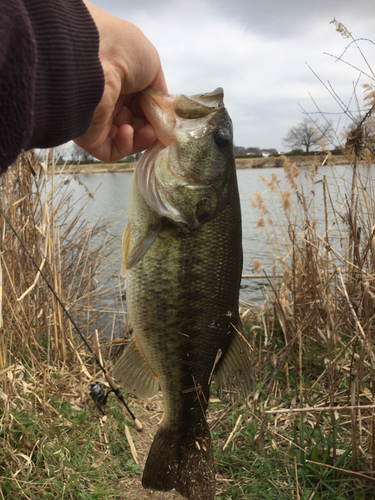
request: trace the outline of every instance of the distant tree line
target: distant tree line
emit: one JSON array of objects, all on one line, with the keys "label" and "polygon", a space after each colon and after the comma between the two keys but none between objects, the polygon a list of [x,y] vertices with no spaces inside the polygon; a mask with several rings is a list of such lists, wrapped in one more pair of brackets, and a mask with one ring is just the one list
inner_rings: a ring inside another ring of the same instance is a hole
[{"label": "distant tree line", "polygon": [[[56,164],[62,164],[66,163],[69,164],[74,163],[89,164],[100,161],[95,158],[84,150],[72,141],[71,142],[63,145],[48,149],[35,150],[40,161],[45,162],[50,162],[52,159],[52,154]],[[115,163],[131,163],[139,161],[143,153],[138,153],[125,157]]]},{"label": "distant tree line", "polygon": [[272,154],[276,154],[279,152],[275,149],[263,149],[256,147],[251,147],[247,148],[239,146],[234,146],[233,148],[235,156],[240,155],[244,155],[249,154],[260,155],[260,157],[263,153]]},{"label": "distant tree line", "polygon": [[302,122],[295,126],[291,127],[283,139],[283,143],[294,151],[304,152],[306,154],[319,150],[330,149],[333,154],[339,154],[344,148],[336,143],[344,141],[359,128],[362,138],[363,144],[369,149],[375,151],[375,120],[371,114],[364,115],[358,114],[349,125],[345,127],[341,133],[339,138],[334,130],[331,122],[327,121],[323,124],[305,118]]},{"label": "distant tree line", "polygon": [[[98,160],[88,153],[86,151],[76,144],[75,143],[71,152],[71,159],[75,162],[88,163],[92,163]],[[143,153],[139,153],[125,157],[117,162],[115,163],[130,163],[137,162],[141,157]]]}]

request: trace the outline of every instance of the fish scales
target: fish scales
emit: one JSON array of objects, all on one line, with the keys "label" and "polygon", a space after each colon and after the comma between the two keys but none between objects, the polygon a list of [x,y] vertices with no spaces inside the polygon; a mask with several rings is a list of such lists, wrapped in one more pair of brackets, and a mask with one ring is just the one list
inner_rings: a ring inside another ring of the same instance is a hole
[{"label": "fish scales", "polygon": [[[188,499],[212,500],[215,494],[214,465],[210,435],[205,416],[209,399],[211,376],[214,371],[215,384],[221,396],[229,389],[233,393],[237,384],[240,397],[249,393],[252,374],[248,348],[241,335],[241,325],[238,308],[239,290],[242,266],[241,225],[240,205],[231,139],[231,123],[218,91],[209,95],[215,106],[206,106],[205,96],[195,96],[184,102],[180,114],[193,114],[194,118],[176,119],[176,98],[156,94],[148,89],[143,110],[158,134],[158,128],[167,128],[160,133],[160,139],[171,144],[155,145],[136,169],[132,185],[128,226],[124,245],[128,270],[126,278],[126,295],[129,314],[135,337],[115,367],[114,374],[124,387],[143,397],[148,397],[161,386],[164,400],[164,415],[162,424],[152,444],[143,475],[143,485],[148,488],[164,491],[174,488]],[[154,102],[148,103],[149,91],[162,110],[162,123],[152,115]],[[166,114],[171,123],[170,129],[165,126]],[[203,109],[195,110],[202,103]],[[150,178],[155,171],[155,179]]]},{"label": "fish scales", "polygon": [[[187,389],[193,385],[192,374],[202,386],[207,397],[208,380],[218,349],[226,349],[230,339],[229,333],[238,313],[238,295],[232,292],[239,289],[239,273],[241,269],[241,254],[236,243],[239,229],[234,223],[234,208],[230,206],[217,217],[192,233],[187,233],[182,229],[170,238],[158,238],[149,251],[129,275],[127,279],[127,291],[132,325],[135,331],[141,336],[145,354],[157,374],[162,387],[178,383],[175,370],[179,369],[183,378],[187,379],[184,385],[178,388],[178,393]],[[133,308],[131,304],[142,304],[141,308]],[[221,233],[219,242],[217,236],[219,229]],[[190,366],[194,366],[194,372],[190,371]],[[153,274],[147,271],[152,268]]]}]

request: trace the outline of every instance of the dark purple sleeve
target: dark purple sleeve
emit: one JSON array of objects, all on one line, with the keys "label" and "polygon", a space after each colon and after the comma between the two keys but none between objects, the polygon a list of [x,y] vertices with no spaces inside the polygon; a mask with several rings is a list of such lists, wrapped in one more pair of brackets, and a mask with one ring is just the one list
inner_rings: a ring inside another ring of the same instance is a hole
[{"label": "dark purple sleeve", "polygon": [[80,136],[89,128],[95,109],[101,98],[104,87],[104,77],[98,54],[99,50],[99,35],[95,24],[84,4],[79,0],[0,0],[0,172],[4,172],[21,151],[35,147],[53,147]]}]

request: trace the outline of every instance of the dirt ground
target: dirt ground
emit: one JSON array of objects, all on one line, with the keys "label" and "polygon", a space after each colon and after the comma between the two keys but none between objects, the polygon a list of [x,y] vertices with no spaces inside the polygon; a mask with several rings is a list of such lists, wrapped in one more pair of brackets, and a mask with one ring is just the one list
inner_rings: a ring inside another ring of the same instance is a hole
[{"label": "dirt ground", "polygon": [[[134,428],[130,429],[131,435],[136,437],[136,444],[137,456],[142,472],[154,437],[157,431],[163,415],[163,401],[161,391],[156,396],[146,401],[137,398],[138,407],[135,408],[135,413],[142,423],[143,427],[143,432],[137,432]],[[141,475],[121,481],[124,485],[127,500],[182,500],[185,498],[174,490],[167,492],[159,492],[143,489],[141,481]],[[223,485],[221,477],[217,483],[217,494],[219,494],[223,487]],[[210,419],[210,415],[208,415],[208,422]]]},{"label": "dirt ground", "polygon": [[[160,392],[159,394],[147,401],[137,400],[139,403],[139,407],[136,413],[143,425],[143,430],[141,433],[131,428],[131,434],[136,437],[136,445],[138,461],[142,472],[154,437],[158,429],[163,413],[162,396]],[[182,500],[184,497],[174,490],[169,492],[159,492],[143,489],[141,482],[141,476],[137,476],[123,481],[126,486],[126,495],[129,500]]]}]

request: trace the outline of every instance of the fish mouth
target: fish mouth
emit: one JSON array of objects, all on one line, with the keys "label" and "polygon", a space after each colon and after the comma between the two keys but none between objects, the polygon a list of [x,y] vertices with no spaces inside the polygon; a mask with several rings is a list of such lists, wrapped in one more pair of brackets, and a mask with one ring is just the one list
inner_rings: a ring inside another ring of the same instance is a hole
[{"label": "fish mouth", "polygon": [[170,145],[173,140],[173,130],[176,124],[176,118],[173,109],[173,105],[175,97],[168,94],[164,94],[152,88],[148,87],[143,91],[138,94],[139,101],[141,108],[147,119],[153,127],[158,139],[165,147]]},{"label": "fish mouth", "polygon": [[222,110],[224,106],[223,101],[224,94],[223,89],[219,87],[210,93],[191,96],[165,94],[153,88],[149,87],[138,94],[138,96],[141,108],[146,117],[153,127],[158,139],[164,146],[168,146],[172,143],[174,136],[174,129],[177,123],[182,120],[194,120],[204,118],[209,115],[213,115]]},{"label": "fish mouth", "polygon": [[[199,139],[199,134],[205,134],[207,126],[215,114],[223,110],[223,90],[219,88],[210,93],[191,96],[164,94],[150,87],[138,94],[139,103],[144,114],[155,130],[157,141],[145,151],[137,166],[137,182],[138,188],[149,206],[160,215],[179,225],[185,225],[192,229],[197,229],[207,222],[217,206],[220,195],[211,183],[206,180],[195,175],[189,167],[180,157],[178,144],[181,133],[193,140]],[[188,191],[190,203],[181,199]],[[198,128],[201,132],[197,133]]]}]

